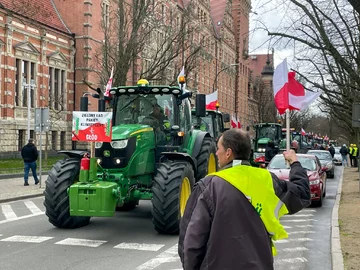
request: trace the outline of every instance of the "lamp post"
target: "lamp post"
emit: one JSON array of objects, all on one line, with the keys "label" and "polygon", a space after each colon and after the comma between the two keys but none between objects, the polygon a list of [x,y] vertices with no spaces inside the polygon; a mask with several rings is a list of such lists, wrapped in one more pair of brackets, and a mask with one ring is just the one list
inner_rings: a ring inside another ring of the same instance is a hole
[{"label": "lamp post", "polygon": [[213,92],[215,92],[215,87],[217,90],[218,84],[217,86],[218,81],[217,79],[220,73],[228,69],[233,66],[238,66],[239,64],[237,63],[233,63],[235,64],[230,64],[230,65],[222,69],[216,74],[213,86]]},{"label": "lamp post", "polygon": [[32,79],[29,84],[26,83],[22,85],[27,89],[27,119],[28,117],[27,122],[27,138],[29,141],[30,137],[30,128],[31,104],[31,90],[32,90],[36,87],[35,82],[36,81]]}]

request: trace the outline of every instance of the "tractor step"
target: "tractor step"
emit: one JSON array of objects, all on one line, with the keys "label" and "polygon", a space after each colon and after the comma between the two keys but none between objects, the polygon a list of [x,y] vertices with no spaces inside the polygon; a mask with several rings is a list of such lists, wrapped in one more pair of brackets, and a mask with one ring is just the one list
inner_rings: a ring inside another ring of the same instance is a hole
[{"label": "tractor step", "polygon": [[116,202],[118,198],[116,196],[117,184],[112,182],[107,182],[99,181],[101,182],[89,183],[83,183],[79,182],[74,184],[69,187],[70,213],[71,216],[86,216],[109,217],[114,215],[116,206]]}]

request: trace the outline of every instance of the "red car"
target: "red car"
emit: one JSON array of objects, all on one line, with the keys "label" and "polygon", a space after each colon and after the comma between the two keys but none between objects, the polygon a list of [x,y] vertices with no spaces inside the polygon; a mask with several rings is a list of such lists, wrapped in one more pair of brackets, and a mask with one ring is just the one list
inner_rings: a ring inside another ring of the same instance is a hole
[{"label": "red car", "polygon": [[[311,194],[312,205],[322,206],[323,199],[326,195],[326,172],[322,168],[321,164],[319,160],[315,155],[303,154],[297,154],[298,161],[300,162],[302,166],[307,172],[309,179]],[[271,160],[267,168],[269,171],[274,173],[280,179],[289,181],[289,173],[290,169],[286,165],[284,157],[282,154],[278,154]]]}]

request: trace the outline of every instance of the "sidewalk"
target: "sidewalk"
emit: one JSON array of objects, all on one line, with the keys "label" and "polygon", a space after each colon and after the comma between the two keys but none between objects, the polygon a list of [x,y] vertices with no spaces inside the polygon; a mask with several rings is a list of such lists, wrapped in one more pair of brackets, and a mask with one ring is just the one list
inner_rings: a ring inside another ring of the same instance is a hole
[{"label": "sidewalk", "polygon": [[16,176],[16,177],[10,175],[6,178],[0,179],[0,183],[1,187],[0,192],[0,203],[5,202],[24,199],[29,198],[35,197],[42,196],[45,188],[45,180],[47,179],[47,175],[42,175],[41,180],[41,189],[40,184],[36,185],[34,184],[34,180],[32,176],[29,177],[29,186],[24,186],[24,178]]}]

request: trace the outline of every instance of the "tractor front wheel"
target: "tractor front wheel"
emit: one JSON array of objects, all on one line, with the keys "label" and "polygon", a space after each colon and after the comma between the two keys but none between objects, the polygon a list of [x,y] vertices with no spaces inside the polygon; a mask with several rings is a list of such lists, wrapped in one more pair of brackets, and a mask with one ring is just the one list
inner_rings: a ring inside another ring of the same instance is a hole
[{"label": "tractor front wheel", "polygon": [[212,138],[206,137],[203,141],[200,151],[196,158],[197,162],[197,171],[196,180],[198,181],[203,178],[207,175],[209,174],[217,171],[216,145],[215,142]]},{"label": "tractor front wheel", "polygon": [[153,192],[152,203],[153,207],[152,211],[153,219],[153,223],[157,232],[164,234],[177,234],[179,231],[179,222],[184,213],[187,201],[190,196],[194,183],[194,173],[191,164],[185,161],[168,161],[170,162],[161,163],[154,178],[152,192]]},{"label": "tractor front wheel", "polygon": [[78,181],[80,169],[80,159],[74,158],[70,158],[65,160],[61,160],[54,164],[54,165],[50,171],[47,179],[44,193],[45,197],[44,205],[46,209],[46,214],[49,218],[49,222],[55,226],[61,228],[77,228],[89,224],[90,218],[91,217],[70,216],[69,205],[69,198],[67,190],[74,183]]}]

